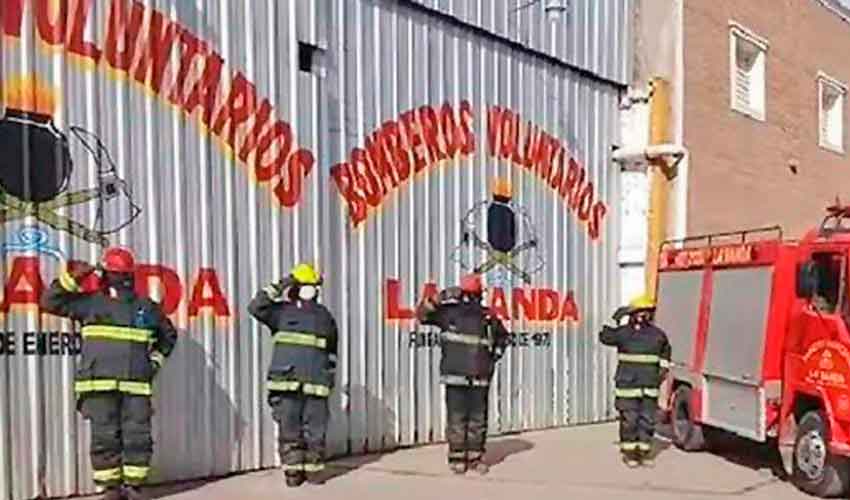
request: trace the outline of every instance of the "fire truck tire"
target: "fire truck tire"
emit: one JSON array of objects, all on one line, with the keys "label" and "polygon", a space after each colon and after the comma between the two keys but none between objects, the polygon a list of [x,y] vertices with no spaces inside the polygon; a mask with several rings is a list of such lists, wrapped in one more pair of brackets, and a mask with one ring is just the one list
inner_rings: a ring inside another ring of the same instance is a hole
[{"label": "fire truck tire", "polygon": [[679,448],[685,451],[695,452],[704,450],[706,446],[706,442],[704,432],[702,426],[693,420],[693,413],[691,405],[691,388],[683,385],[674,392],[670,417],[672,428],[673,442]]},{"label": "fire truck tire", "polygon": [[804,415],[799,424],[794,447],[792,480],[797,487],[803,491],[822,498],[833,498],[842,496],[848,489],[850,482],[850,475],[847,459],[829,453],[827,421],[819,411],[810,411]]}]

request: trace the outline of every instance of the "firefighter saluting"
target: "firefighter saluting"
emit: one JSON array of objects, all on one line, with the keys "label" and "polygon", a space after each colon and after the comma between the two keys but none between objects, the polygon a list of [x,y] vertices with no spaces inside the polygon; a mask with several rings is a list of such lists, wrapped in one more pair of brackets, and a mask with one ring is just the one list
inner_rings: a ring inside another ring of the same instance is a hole
[{"label": "firefighter saluting", "polygon": [[655,305],[649,297],[641,297],[634,300],[625,308],[620,308],[613,316],[618,325],[623,316],[629,316],[628,324],[614,328],[605,325],[599,336],[601,343],[617,348],[619,365],[616,374],[616,407],[620,414],[620,445],[624,460],[629,467],[636,467],[642,464],[649,466],[654,465],[651,453],[654,434],[660,382],[665,378],[670,361],[671,348],[665,333],[653,324]]},{"label": "firefighter saluting", "polygon": [[441,328],[441,382],[446,385],[447,433],[449,444],[448,463],[453,472],[461,475],[469,469],[485,475],[490,469],[482,459],[485,451],[487,424],[489,386],[496,362],[502,355],[507,344],[509,336],[503,325],[482,303],[482,284],[479,275],[467,275],[462,280],[461,287],[453,287],[443,291],[436,297],[429,297],[419,306],[418,317],[421,323]]},{"label": "firefighter saluting", "polygon": [[293,269],[290,276],[259,291],[248,307],[251,315],[270,329],[274,337],[274,352],[268,374],[268,400],[279,428],[279,451],[288,487],[297,487],[307,481],[321,485],[323,478],[326,430],[329,418],[328,398],[334,385],[337,350],[337,325],[331,313],[317,301],[322,279],[314,268],[306,264],[300,264]]},{"label": "firefighter saluting", "polygon": [[75,391],[78,397],[78,409],[91,423],[91,459],[95,483],[106,490],[104,500],[138,500],[146,497],[138,489],[147,479],[153,448],[151,433],[152,408],[151,403],[153,378],[175,346],[177,338],[175,329],[158,304],[150,299],[138,296],[134,290],[135,259],[131,251],[125,248],[113,247],[106,250],[97,271],[99,287],[89,293],[82,289],[83,280],[97,270],[92,266],[82,265],[61,274],[44,293],[41,304],[43,311],[80,322],[83,342],[82,357],[76,374]]}]

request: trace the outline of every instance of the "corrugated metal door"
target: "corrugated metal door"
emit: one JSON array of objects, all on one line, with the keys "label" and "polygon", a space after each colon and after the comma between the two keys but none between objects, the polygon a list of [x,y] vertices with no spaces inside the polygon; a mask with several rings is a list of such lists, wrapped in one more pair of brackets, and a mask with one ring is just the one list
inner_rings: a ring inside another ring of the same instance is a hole
[{"label": "corrugated metal door", "polygon": [[[80,0],[54,11],[51,2],[0,0],[4,15],[0,72],[6,123],[11,127],[55,126],[55,137],[66,136],[73,169],[49,200],[36,205],[1,180],[4,328],[16,342],[16,352],[0,355],[0,498],[22,499],[92,492],[88,425],[77,415],[71,390],[76,357],[61,342],[74,342],[72,323],[36,312],[37,293],[69,259],[96,261],[104,239],[133,247],[142,266],[136,278],[165,306],[181,333],[179,345],[157,382],[155,480],[189,479],[276,465],[276,430],[265,403],[263,380],[270,353],[270,335],[244,312],[254,293],[298,261],[317,261],[327,276],[322,298],[338,318],[342,338],[337,392],[333,395],[329,445],[334,455],[442,440],[444,423],[443,395],[438,380],[439,347],[418,346],[430,333],[410,319],[411,310],[430,286],[449,286],[471,268],[499,257],[487,278],[494,307],[506,316],[517,343],[500,363],[492,393],[491,433],[603,420],[612,416],[613,353],[599,347],[594,335],[618,301],[617,262],[619,179],[608,158],[618,130],[619,85],[433,13],[391,2],[255,1],[248,12],[235,2]],[[462,239],[465,231],[486,242],[486,211],[496,177],[511,181],[519,243],[535,243],[508,259]],[[626,59],[620,41],[594,57],[612,68]],[[55,166],[53,161],[34,167],[24,152],[14,172]],[[615,31],[600,18],[588,38]]]}]

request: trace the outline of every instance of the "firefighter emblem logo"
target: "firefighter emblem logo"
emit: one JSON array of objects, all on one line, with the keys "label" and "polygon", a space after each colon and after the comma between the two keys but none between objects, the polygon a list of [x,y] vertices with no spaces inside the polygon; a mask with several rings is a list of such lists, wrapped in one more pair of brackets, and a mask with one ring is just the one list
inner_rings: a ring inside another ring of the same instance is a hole
[{"label": "firefighter emblem logo", "polygon": [[832,359],[832,354],[830,350],[825,350],[822,355],[819,364],[819,368],[823,370],[832,370],[834,367],[834,363]]},{"label": "firefighter emblem logo", "polygon": [[531,220],[526,209],[514,201],[511,185],[505,179],[497,179],[494,184],[491,199],[480,201],[469,210],[461,222],[462,230],[461,243],[453,250],[452,259],[460,264],[463,269],[479,274],[486,274],[493,285],[511,285],[518,280],[526,284],[530,284],[533,276],[541,271],[545,265],[539,246],[538,233]]},{"label": "firefighter emblem logo", "polygon": [[[56,125],[55,117],[57,93],[34,77],[25,76],[8,80],[2,87],[5,109],[0,118],[0,223],[33,219],[53,229],[66,232],[85,241],[102,246],[110,244],[107,237],[132,223],[141,214],[141,209],[133,200],[127,183],[117,175],[117,166],[99,136],[79,126],[72,126],[62,129]],[[83,160],[95,170],[97,183],[93,186],[73,186],[74,159]],[[80,220],[91,212],[90,203],[95,204],[94,219],[88,224]],[[18,240],[29,238],[37,233],[24,231],[17,234]]]}]

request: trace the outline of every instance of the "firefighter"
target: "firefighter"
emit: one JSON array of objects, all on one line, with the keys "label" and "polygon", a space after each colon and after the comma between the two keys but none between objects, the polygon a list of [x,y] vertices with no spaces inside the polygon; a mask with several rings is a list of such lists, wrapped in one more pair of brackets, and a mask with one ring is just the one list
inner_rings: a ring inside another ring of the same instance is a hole
[{"label": "firefighter", "polygon": [[[177,338],[175,328],[156,302],[136,294],[134,290],[135,259],[131,250],[113,246],[105,251],[98,269],[86,264],[79,264],[61,274],[43,294],[40,305],[45,312],[80,322],[83,342],[82,357],[76,376],[75,389],[78,399],[77,409],[91,422],[91,459],[95,483],[105,490],[104,500],[137,500],[146,498],[139,489],[147,479],[153,448],[151,429],[152,406],[151,401],[153,381],[165,360],[173,351]],[[98,286],[89,291],[82,289],[83,281],[96,271]]]},{"label": "firefighter", "polygon": [[279,451],[287,486],[297,487],[308,481],[313,484],[322,484],[324,480],[325,439],[329,416],[328,396],[334,386],[337,350],[337,325],[331,313],[317,301],[322,280],[318,272],[310,265],[300,264],[293,269],[289,276],[260,290],[249,305],[249,312],[261,323],[269,328],[274,337],[274,352],[268,374],[268,400],[279,429]]},{"label": "firefighter", "polygon": [[614,328],[605,325],[599,336],[601,343],[617,348],[619,365],[616,374],[616,407],[620,414],[620,445],[624,462],[630,467],[637,467],[642,464],[650,467],[654,465],[651,453],[654,434],[660,382],[665,378],[670,361],[671,348],[665,333],[653,324],[655,305],[650,297],[641,297],[632,301],[626,309],[621,308],[613,315],[618,325],[623,316],[629,316],[628,324]]},{"label": "firefighter", "polygon": [[469,469],[483,475],[489,471],[489,467],[483,460],[486,440],[489,386],[496,362],[501,357],[508,342],[509,336],[503,325],[482,303],[483,288],[479,275],[467,275],[462,279],[461,287],[452,287],[424,300],[416,313],[421,323],[435,326],[441,329],[440,341],[442,353],[440,369],[442,383],[446,385],[447,433],[449,444],[448,462],[451,470],[457,474],[463,474]]}]

